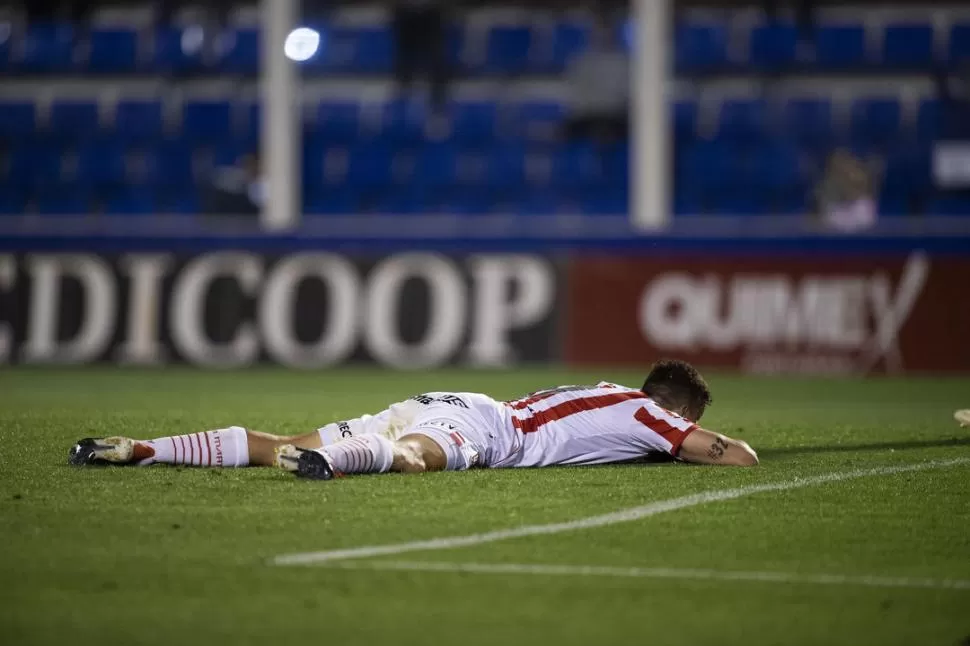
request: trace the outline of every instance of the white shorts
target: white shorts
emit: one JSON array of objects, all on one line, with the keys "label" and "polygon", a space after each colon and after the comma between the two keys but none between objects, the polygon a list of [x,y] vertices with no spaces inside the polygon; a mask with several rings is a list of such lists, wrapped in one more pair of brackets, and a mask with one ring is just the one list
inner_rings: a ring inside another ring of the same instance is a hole
[{"label": "white shorts", "polygon": [[509,456],[517,451],[521,445],[506,407],[490,397],[476,393],[431,392],[392,405],[386,410],[373,415],[365,415],[358,418],[329,424],[318,429],[322,445],[328,446],[347,438],[367,434],[381,434],[393,441],[409,434],[419,434],[429,437],[441,447],[447,457],[447,470],[461,470],[476,467],[487,467],[506,462]]},{"label": "white shorts", "polygon": [[476,420],[474,415],[456,410],[454,406],[446,404],[433,404],[421,412],[402,435],[414,434],[426,436],[441,447],[446,456],[446,470],[461,470],[487,466],[491,452],[491,435],[482,420]]}]

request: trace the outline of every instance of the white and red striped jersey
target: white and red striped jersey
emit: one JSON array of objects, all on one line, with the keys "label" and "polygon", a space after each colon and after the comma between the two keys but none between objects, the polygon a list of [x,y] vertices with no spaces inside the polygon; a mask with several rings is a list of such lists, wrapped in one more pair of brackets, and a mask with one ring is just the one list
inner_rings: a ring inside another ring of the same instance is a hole
[{"label": "white and red striped jersey", "polygon": [[690,421],[660,406],[642,391],[606,382],[592,386],[566,386],[538,392],[518,400],[504,403],[520,444],[504,456],[497,455],[492,467],[533,467],[537,466],[599,464],[625,461],[660,452],[676,455],[684,439],[699,427]]}]

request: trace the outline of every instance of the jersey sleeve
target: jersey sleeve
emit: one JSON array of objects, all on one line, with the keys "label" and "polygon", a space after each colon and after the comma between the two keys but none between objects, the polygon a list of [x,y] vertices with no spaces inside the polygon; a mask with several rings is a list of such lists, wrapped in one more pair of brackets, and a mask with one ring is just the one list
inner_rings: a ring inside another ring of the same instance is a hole
[{"label": "jersey sleeve", "polygon": [[643,435],[643,440],[655,450],[660,450],[676,457],[685,438],[700,427],[675,413],[667,410],[650,400],[644,400],[642,404],[634,414],[634,419],[639,426],[639,430]]}]

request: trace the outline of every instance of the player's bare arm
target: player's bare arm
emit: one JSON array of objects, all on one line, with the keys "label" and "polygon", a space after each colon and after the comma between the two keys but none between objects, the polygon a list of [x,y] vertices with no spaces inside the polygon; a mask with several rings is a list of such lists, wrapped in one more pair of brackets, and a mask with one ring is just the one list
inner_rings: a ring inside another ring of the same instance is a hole
[{"label": "player's bare arm", "polygon": [[736,440],[720,434],[702,429],[697,429],[686,438],[681,446],[678,458],[686,462],[701,464],[731,466],[756,466],[759,462],[756,452],[744,441]]}]

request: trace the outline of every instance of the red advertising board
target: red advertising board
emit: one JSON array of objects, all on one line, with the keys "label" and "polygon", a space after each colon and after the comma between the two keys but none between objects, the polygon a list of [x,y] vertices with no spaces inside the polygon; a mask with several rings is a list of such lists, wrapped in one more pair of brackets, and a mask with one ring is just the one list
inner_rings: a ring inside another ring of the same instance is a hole
[{"label": "red advertising board", "polygon": [[970,371],[970,259],[932,256],[916,252],[908,256],[882,257],[664,257],[576,257],[568,268],[564,358],[571,364],[647,364],[661,357],[680,357],[702,366],[730,368],[757,373],[822,373],[847,374]]}]

